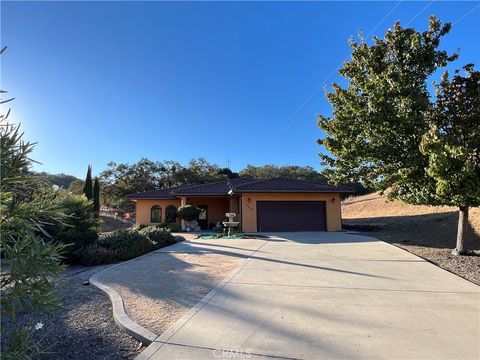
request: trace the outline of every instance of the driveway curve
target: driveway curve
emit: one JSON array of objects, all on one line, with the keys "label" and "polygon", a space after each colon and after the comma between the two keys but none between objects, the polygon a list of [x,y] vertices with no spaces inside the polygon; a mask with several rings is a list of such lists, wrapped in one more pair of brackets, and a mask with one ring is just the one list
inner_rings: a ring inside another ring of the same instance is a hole
[{"label": "driveway curve", "polygon": [[[228,278],[170,328],[155,340],[137,359],[141,360],[180,359],[273,359],[480,359],[480,287],[437,267],[426,261],[396,247],[373,238],[345,233],[310,233],[271,233],[269,239],[258,243],[257,249],[250,253],[246,261]],[[232,240],[230,246],[234,247],[244,240]],[[226,248],[217,248],[224,253]]]}]

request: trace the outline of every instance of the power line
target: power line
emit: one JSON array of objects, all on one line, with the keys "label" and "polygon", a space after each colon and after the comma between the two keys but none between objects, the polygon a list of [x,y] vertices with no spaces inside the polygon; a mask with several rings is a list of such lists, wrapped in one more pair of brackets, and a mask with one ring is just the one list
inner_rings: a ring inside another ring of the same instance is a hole
[{"label": "power line", "polygon": [[[348,60],[348,56],[347,58],[337,65],[322,82],[322,83],[313,90],[310,94],[297,108],[286,120],[281,127],[287,127],[290,122],[290,120],[294,119],[299,111],[315,96],[318,91],[324,87],[326,83],[338,70],[338,68],[342,66],[344,62]],[[367,36],[367,38],[371,36],[376,29],[388,18],[402,2],[404,0],[399,0],[389,11],[374,27]]]},{"label": "power line", "polygon": [[421,10],[409,21],[405,24],[405,27],[409,25],[412,22],[421,14],[429,7],[433,4],[434,0],[433,0],[429,3]]},{"label": "power line", "polygon": [[477,9],[480,7],[480,4],[478,5],[473,8],[468,12],[466,13],[454,22],[452,25],[455,25],[461,21],[472,13]]},{"label": "power line", "polygon": [[[325,86],[327,82],[338,70],[342,65],[349,58],[346,58],[335,68],[329,74],[318,87],[314,89],[312,93],[309,95],[283,124],[284,125],[280,127],[285,127],[289,125],[291,121],[296,119],[299,112],[316,94],[319,90]],[[400,0],[390,10],[374,28],[370,32],[365,38],[369,38],[377,29],[393,12],[402,2],[404,0]],[[436,1],[432,0],[409,20],[404,26],[406,27],[410,24],[428,8]],[[455,25],[464,19],[480,7],[480,4],[479,4],[473,8],[451,24]],[[314,104],[315,104],[319,101],[315,101]]]},{"label": "power line", "polygon": [[371,31],[367,36],[368,39],[377,29],[393,12],[402,2],[402,0],[400,0],[384,17]]}]

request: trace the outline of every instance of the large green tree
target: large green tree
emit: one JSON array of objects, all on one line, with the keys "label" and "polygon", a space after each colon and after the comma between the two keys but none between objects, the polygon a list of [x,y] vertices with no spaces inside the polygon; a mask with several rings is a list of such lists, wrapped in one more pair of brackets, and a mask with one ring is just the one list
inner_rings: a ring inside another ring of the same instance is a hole
[{"label": "large green tree", "polygon": [[98,177],[95,177],[94,181],[93,190],[93,210],[96,216],[98,217],[100,213],[100,183]]},{"label": "large green tree", "polygon": [[90,164],[87,169],[87,172],[83,190],[83,192],[87,198],[87,199],[92,200],[93,198],[93,192],[92,173],[92,168]]},{"label": "large green tree", "polygon": [[460,254],[465,253],[465,236],[468,226],[468,213],[469,207],[480,206],[480,72],[474,70],[474,66],[471,64],[464,67],[466,76],[462,76],[457,69],[451,81],[447,72],[445,72],[439,84],[435,86],[436,90],[436,99],[429,113],[429,131],[424,135],[421,148],[422,152],[428,157],[428,165],[427,172],[436,182],[436,195],[444,205],[458,206],[459,210],[459,217],[456,248],[453,253]]},{"label": "large green tree", "polygon": [[333,117],[319,116],[318,125],[325,133],[325,137],[319,140],[319,144],[325,147],[329,153],[319,154],[326,169],[324,172],[332,181],[348,183],[360,181],[382,191],[388,190],[387,194],[390,199],[398,199],[411,204],[441,205],[450,204],[438,192],[438,178],[431,176],[434,171],[431,167],[430,157],[421,151],[422,139],[431,127],[429,116],[431,109],[431,102],[427,82],[434,72],[457,58],[458,54],[451,54],[439,49],[441,39],[450,31],[450,24],[442,25],[441,21],[430,16],[428,29],[421,33],[412,28],[403,28],[397,21],[392,29],[388,30],[383,38],[374,37],[372,46],[364,40],[351,43],[352,51],[351,60],[346,61],[339,72],[347,81],[348,85],[344,87],[333,83],[333,91],[326,95],[333,108]]}]

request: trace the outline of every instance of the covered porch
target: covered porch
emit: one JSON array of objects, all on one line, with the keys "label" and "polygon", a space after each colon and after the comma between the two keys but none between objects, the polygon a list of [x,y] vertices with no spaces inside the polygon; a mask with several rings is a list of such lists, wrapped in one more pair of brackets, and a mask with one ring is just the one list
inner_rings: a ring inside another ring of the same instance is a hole
[{"label": "covered porch", "polygon": [[[189,196],[187,197],[180,197],[181,202],[181,206],[188,205],[193,205],[204,210],[199,216],[198,223],[202,230],[210,230],[214,228],[218,222],[224,221],[227,219],[225,215],[227,213],[233,213],[237,214],[235,221],[241,222],[241,204],[240,206],[241,196]],[[184,220],[182,220],[182,229],[186,229],[186,224]]]}]

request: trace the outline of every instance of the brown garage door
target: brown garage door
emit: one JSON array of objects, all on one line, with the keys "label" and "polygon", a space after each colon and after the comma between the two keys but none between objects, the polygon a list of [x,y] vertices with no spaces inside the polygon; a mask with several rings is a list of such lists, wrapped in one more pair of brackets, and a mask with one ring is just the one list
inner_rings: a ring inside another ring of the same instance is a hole
[{"label": "brown garage door", "polygon": [[326,231],[326,214],[324,201],[257,201],[257,230],[265,232],[278,231]]}]

